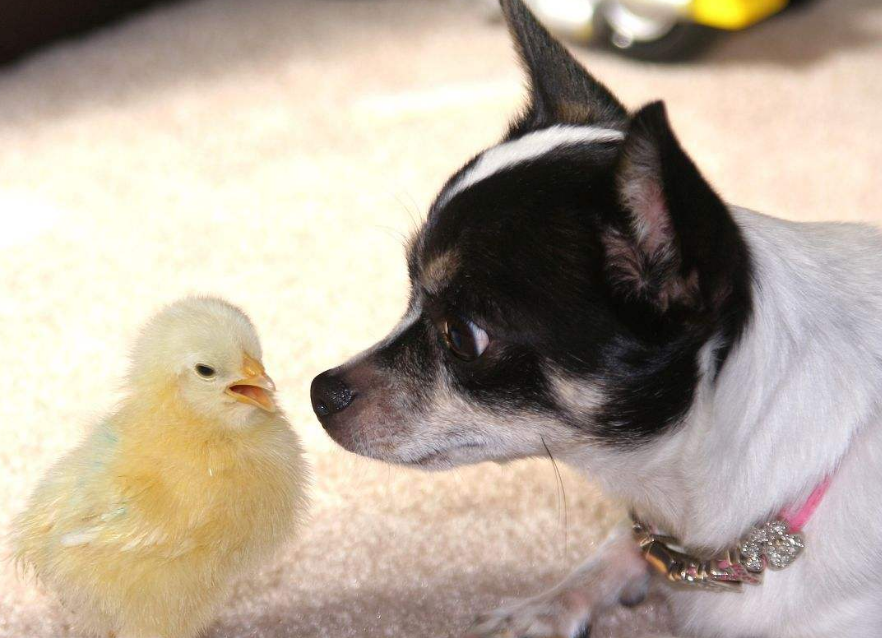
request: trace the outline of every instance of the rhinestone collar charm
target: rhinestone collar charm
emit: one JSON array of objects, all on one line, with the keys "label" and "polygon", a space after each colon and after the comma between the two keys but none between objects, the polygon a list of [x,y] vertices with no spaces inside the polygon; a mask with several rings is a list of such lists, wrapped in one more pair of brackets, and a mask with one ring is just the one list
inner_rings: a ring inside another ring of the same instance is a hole
[{"label": "rhinestone collar charm", "polygon": [[676,539],[657,533],[632,515],[634,535],[647,562],[670,582],[680,585],[715,591],[740,592],[743,584],[761,585],[765,569],[779,570],[788,567],[801,553],[806,546],[802,533],[791,531],[789,523],[782,519],[774,520],[763,525],[752,528],[744,538],[732,548],[713,558],[705,559],[682,551]]},{"label": "rhinestone collar charm", "polygon": [[790,533],[788,524],[782,520],[775,520],[761,527],[754,527],[739,546],[739,550],[742,564],[748,571],[761,573],[766,565],[775,571],[788,567],[800,554],[805,547],[805,542],[801,533]]}]

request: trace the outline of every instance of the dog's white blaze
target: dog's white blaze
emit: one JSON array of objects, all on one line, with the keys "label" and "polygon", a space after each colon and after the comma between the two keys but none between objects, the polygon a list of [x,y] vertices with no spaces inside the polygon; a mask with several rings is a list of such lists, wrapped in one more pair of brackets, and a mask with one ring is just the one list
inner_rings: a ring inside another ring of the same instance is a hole
[{"label": "dog's white blaze", "polygon": [[489,177],[515,165],[536,159],[563,146],[601,142],[617,142],[623,140],[624,134],[620,131],[598,127],[558,125],[527,134],[518,139],[500,144],[485,151],[474,165],[445,191],[439,199],[438,206],[443,206],[455,196],[475,184]]}]

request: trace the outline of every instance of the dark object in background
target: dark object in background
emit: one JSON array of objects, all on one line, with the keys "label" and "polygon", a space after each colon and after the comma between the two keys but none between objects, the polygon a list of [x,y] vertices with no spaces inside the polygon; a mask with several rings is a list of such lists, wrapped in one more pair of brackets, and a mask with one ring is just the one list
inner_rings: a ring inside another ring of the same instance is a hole
[{"label": "dark object in background", "polygon": [[105,24],[148,6],[176,0],[3,0],[0,21],[0,64],[16,59],[42,45],[69,36],[76,35],[95,27]]}]

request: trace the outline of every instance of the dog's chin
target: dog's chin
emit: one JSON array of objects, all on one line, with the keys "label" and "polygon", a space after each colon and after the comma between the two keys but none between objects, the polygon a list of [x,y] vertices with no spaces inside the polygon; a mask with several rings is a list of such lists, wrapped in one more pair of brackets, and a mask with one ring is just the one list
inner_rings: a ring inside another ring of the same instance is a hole
[{"label": "dog's chin", "polygon": [[365,445],[343,446],[349,451],[355,454],[386,463],[430,471],[440,471],[473,464],[486,460],[480,450],[481,446],[477,443],[454,447],[426,452],[419,452],[391,449],[383,445]]},{"label": "dog's chin", "polygon": [[440,471],[487,462],[503,464],[532,455],[509,450],[504,450],[480,440],[445,441],[440,444],[436,441],[428,445],[416,445],[416,438],[411,435],[399,435],[393,434],[379,437],[365,436],[365,427],[338,427],[326,428],[330,436],[339,446],[351,453],[377,461],[429,471]]},{"label": "dog's chin", "polygon": [[428,471],[440,471],[473,464],[486,460],[486,447],[479,443],[464,443],[444,449],[431,451],[413,458],[404,455],[397,460],[398,463]]},{"label": "dog's chin", "polygon": [[429,471],[442,471],[489,461],[505,462],[512,459],[505,457],[497,457],[489,452],[486,446],[478,442],[473,442],[454,444],[444,448],[427,450],[415,450],[388,444],[388,442],[348,442],[344,444],[338,441],[344,448],[353,453],[382,462]]},{"label": "dog's chin", "polygon": [[427,471],[441,471],[488,462],[504,464],[527,457],[530,455],[507,454],[493,451],[484,444],[476,442],[453,445],[447,448],[428,452],[416,455],[406,453],[396,454],[383,460],[390,462]]}]

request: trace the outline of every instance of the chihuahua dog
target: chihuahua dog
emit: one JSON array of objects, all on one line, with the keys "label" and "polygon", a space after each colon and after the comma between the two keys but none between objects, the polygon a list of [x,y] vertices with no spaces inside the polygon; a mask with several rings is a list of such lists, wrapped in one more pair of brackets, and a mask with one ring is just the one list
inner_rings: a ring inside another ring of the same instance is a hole
[{"label": "chihuahua dog", "polygon": [[882,635],[882,570],[875,565],[882,542],[882,407],[882,241],[873,230],[859,225],[790,223],[726,205],[699,172],[673,133],[661,102],[630,113],[540,25],[520,0],[502,0],[504,14],[529,78],[529,102],[501,143],[479,154],[448,180],[409,247],[407,261],[412,288],[407,313],[388,337],[343,365],[317,376],[311,388],[312,406],[329,435],[347,450],[383,461],[430,469],[543,455],[548,451],[594,478],[609,496],[631,508],[633,523],[614,533],[594,557],[549,592],[479,617],[467,635],[524,638],[586,636],[596,615],[616,604],[639,601],[651,587],[669,599],[676,635],[709,638],[877,638]]}]

